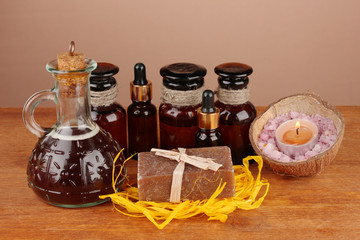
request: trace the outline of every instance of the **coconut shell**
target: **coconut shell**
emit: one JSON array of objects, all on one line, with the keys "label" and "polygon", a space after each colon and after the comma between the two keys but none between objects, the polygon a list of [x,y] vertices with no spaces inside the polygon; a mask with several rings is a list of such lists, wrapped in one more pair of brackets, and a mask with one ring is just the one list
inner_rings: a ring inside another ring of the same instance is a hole
[{"label": "coconut shell", "polygon": [[[306,93],[304,94],[299,94],[286,97],[270,105],[264,113],[255,118],[251,125],[249,132],[250,141],[256,153],[262,157],[266,163],[268,163],[275,173],[283,175],[296,176],[312,176],[321,173],[327,165],[329,165],[336,155],[343,139],[345,125],[343,117],[337,109],[316,95],[311,93]],[[317,114],[332,120],[337,130],[337,138],[333,145],[325,151],[317,155],[302,161],[292,162],[281,162],[270,158],[264,155],[257,145],[259,137],[267,121],[290,111],[302,112],[308,115]]]}]

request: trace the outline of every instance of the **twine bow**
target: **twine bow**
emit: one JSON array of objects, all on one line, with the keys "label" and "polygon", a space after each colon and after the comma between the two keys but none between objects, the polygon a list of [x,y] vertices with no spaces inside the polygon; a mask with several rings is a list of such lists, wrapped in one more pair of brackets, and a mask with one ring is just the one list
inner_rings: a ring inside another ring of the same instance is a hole
[{"label": "twine bow", "polygon": [[180,202],[181,194],[182,179],[185,167],[185,162],[203,170],[209,170],[216,171],[224,165],[214,162],[214,159],[209,158],[205,158],[186,154],[186,149],[182,148],[178,148],[179,152],[172,151],[152,148],[150,152],[155,152],[155,155],[164,157],[169,159],[174,160],[179,162],[175,169],[173,173],[172,183],[170,195],[170,202]]}]

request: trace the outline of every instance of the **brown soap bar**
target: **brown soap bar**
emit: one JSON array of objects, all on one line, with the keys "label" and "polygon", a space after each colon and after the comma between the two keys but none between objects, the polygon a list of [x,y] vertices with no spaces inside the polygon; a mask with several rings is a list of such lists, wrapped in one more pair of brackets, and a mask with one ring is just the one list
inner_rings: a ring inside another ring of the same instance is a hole
[{"label": "brown soap bar", "polygon": [[74,52],[71,56],[69,52],[65,52],[65,53],[60,54],[57,56],[58,68],[59,70],[72,71],[84,69],[86,67],[85,64],[85,55],[82,53],[78,53]]},{"label": "brown soap bar", "polygon": [[[186,149],[186,154],[213,159],[218,163],[224,165],[217,171],[207,170],[203,170],[186,163],[182,181],[181,200],[201,200],[210,198],[220,184],[222,178],[222,183],[226,182],[226,185],[222,192],[217,198],[222,198],[233,197],[235,193],[234,173],[230,148],[223,146],[221,147],[216,147],[196,148]],[[152,152],[143,152],[138,154],[138,181],[139,201],[150,201],[169,202],[173,171],[179,162],[161,156],[157,156]]]}]

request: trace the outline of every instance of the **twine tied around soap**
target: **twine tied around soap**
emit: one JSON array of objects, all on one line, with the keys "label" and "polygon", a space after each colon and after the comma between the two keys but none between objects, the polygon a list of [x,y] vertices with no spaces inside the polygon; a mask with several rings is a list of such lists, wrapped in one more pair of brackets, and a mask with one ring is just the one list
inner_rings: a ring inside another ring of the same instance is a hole
[{"label": "twine tied around soap", "polygon": [[104,106],[110,105],[110,104],[114,103],[117,97],[118,90],[116,85],[105,91],[90,91],[91,101],[91,105],[95,107]]},{"label": "twine tied around soap", "polygon": [[217,96],[219,101],[225,104],[234,105],[239,105],[244,103],[248,101],[250,95],[249,90],[246,86],[244,89],[236,90],[229,90],[219,87],[216,92]]},{"label": "twine tied around soap", "polygon": [[203,170],[211,170],[216,172],[219,168],[224,165],[216,163],[214,159],[209,158],[205,158],[186,154],[186,149],[182,148],[178,148],[179,152],[172,151],[160,149],[152,148],[150,152],[155,152],[155,155],[164,157],[169,159],[174,160],[179,162],[175,169],[173,173],[171,189],[170,194],[170,202],[180,202],[181,196],[181,192],[182,180],[185,167],[185,162]]},{"label": "twine tied around soap", "polygon": [[202,94],[204,90],[204,87],[199,88],[194,90],[185,90],[187,91],[173,90],[168,88],[164,86],[162,86],[161,102],[167,104],[171,104],[177,106],[194,106],[202,103]]}]

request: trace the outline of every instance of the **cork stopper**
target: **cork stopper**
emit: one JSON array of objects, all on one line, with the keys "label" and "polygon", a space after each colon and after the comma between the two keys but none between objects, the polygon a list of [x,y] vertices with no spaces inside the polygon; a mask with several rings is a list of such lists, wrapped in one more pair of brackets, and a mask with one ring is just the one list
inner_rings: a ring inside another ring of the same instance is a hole
[{"label": "cork stopper", "polygon": [[74,41],[71,41],[69,49],[69,51],[58,55],[57,57],[58,67],[59,70],[69,71],[73,71],[80,70],[86,68],[85,61],[85,56],[83,53],[79,53],[75,52],[75,45]]},{"label": "cork stopper", "polygon": [[[76,96],[82,96],[86,94],[86,90],[83,86],[88,83],[88,77],[90,72],[86,67],[85,61],[85,57],[83,53],[75,53],[75,43],[71,40],[69,51],[58,55],[57,58],[57,67],[56,65],[57,70],[63,71],[65,72],[55,72],[54,75],[55,78],[58,82],[60,86],[59,95],[64,98],[68,98]],[[84,69],[86,71],[80,71]]]}]

